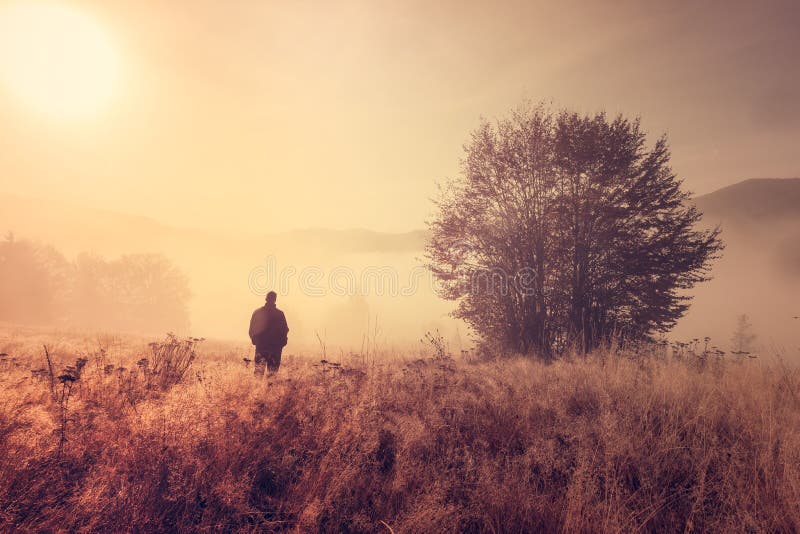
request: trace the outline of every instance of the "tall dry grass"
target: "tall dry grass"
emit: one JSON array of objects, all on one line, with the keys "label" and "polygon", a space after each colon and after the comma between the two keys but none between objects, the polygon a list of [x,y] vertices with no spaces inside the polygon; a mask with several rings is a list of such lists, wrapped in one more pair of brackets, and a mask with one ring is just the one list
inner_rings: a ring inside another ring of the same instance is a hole
[{"label": "tall dry grass", "polygon": [[68,344],[51,350],[57,369],[87,357],[79,379],[72,383],[66,414],[57,394],[62,382],[50,390],[47,374],[30,370],[43,367],[42,350],[20,338],[0,344],[0,352],[8,353],[0,363],[0,531],[165,531],[484,532],[703,531],[796,532],[800,527],[800,378],[797,369],[755,362],[721,363],[617,351],[545,365],[522,359],[472,363],[452,360],[438,351],[426,358],[366,365],[321,363],[294,358],[269,382],[255,380],[235,349],[223,357],[201,352],[181,381],[167,387],[148,379],[140,360],[151,354],[145,344],[77,351]]}]

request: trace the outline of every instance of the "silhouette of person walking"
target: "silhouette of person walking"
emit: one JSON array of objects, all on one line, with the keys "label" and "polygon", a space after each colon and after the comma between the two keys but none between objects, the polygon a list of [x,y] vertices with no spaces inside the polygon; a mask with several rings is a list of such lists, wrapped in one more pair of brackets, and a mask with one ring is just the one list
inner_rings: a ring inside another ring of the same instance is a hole
[{"label": "silhouette of person walking", "polygon": [[284,313],[276,307],[277,294],[271,290],[266,296],[266,302],[264,306],[257,309],[253,312],[250,323],[249,334],[252,343],[255,347],[255,375],[259,377],[264,375],[265,365],[268,371],[268,376],[276,373],[280,365],[282,349],[287,343],[287,335],[289,330]]}]

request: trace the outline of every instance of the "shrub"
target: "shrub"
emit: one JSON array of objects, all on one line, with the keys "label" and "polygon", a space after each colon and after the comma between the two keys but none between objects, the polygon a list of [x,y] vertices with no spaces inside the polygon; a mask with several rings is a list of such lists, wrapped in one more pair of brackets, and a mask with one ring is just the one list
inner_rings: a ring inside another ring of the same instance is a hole
[{"label": "shrub", "polygon": [[197,344],[204,340],[199,338],[190,338],[180,339],[170,332],[164,342],[153,342],[149,344],[152,355],[151,360],[141,359],[136,364],[142,368],[148,378],[148,386],[154,385],[164,390],[183,381],[196,357]]}]

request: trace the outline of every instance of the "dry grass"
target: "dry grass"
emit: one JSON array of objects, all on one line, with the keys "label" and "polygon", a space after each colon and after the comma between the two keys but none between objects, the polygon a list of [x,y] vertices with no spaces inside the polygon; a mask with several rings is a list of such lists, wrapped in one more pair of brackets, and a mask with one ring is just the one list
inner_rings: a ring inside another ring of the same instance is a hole
[{"label": "dry grass", "polygon": [[0,531],[305,531],[354,532],[708,531],[795,532],[800,528],[800,374],[796,369],[751,362],[698,366],[693,362],[617,352],[545,365],[519,359],[485,363],[457,362],[438,354],[426,359],[366,366],[318,364],[294,358],[271,383],[257,382],[245,367],[239,350],[201,352],[184,378],[175,385],[153,387],[136,361],[152,353],[144,343],[127,342],[103,351],[86,349],[94,340],[51,348],[58,370],[82,357],[89,359],[71,390],[66,416],[66,441],[60,446],[63,405],[49,388],[47,375],[30,373],[44,365],[41,335],[0,339],[0,351],[9,353],[0,365]]}]

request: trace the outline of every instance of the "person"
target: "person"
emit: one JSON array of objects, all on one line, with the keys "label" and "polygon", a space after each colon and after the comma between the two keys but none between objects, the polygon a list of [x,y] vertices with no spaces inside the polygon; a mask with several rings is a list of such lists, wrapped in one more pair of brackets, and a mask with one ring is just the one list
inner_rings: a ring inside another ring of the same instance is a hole
[{"label": "person", "polygon": [[280,365],[282,349],[287,344],[288,326],[284,313],[276,307],[277,294],[271,290],[267,295],[265,305],[255,310],[252,314],[249,331],[249,335],[252,343],[255,347],[255,375],[259,377],[264,375],[265,365],[270,376],[278,371]]}]

